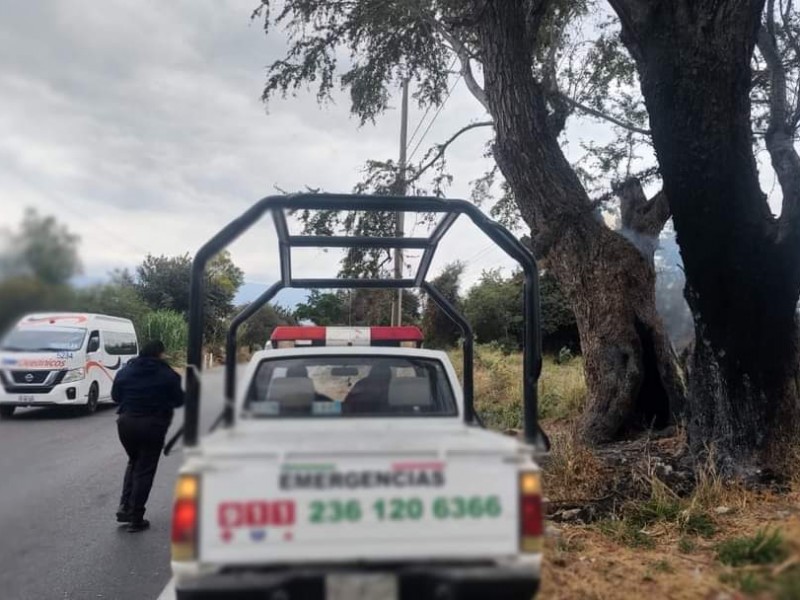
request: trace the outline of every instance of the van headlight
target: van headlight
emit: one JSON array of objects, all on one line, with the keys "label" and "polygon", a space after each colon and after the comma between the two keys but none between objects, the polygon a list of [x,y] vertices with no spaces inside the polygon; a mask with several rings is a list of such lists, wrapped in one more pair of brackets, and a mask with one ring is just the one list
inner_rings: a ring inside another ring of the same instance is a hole
[{"label": "van headlight", "polygon": [[71,383],[79,381],[85,379],[85,369],[83,368],[68,370],[65,375],[61,382],[62,383]]}]

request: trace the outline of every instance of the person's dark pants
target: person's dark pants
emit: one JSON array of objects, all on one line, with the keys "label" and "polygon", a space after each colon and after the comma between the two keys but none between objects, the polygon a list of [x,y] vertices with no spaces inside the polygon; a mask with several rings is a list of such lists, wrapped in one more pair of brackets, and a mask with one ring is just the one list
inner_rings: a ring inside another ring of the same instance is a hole
[{"label": "person's dark pants", "polygon": [[170,416],[162,416],[121,414],[117,421],[119,438],[129,458],[124,478],[120,507],[128,512],[134,521],[139,521],[143,517],[167,431],[171,421]]}]

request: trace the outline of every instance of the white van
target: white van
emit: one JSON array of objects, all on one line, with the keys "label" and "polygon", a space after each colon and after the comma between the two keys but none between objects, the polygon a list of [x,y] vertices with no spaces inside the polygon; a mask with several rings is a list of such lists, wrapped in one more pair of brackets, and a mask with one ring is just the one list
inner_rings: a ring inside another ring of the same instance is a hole
[{"label": "white van", "polygon": [[133,324],[130,320],[106,315],[74,313],[55,313],[51,314],[32,314],[24,317],[5,336],[0,343],[0,417],[5,418],[12,416],[16,408],[59,405],[68,406],[81,406],[88,413],[94,412],[100,402],[111,402],[111,387],[117,372],[132,358],[138,354],[138,342]]}]

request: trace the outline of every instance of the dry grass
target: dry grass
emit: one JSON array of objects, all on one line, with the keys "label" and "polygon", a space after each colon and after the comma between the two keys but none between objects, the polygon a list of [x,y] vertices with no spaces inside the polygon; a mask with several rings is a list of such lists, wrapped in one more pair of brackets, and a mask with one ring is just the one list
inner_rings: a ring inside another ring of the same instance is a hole
[{"label": "dry grass", "polygon": [[575,504],[593,502],[607,495],[614,482],[613,474],[596,455],[579,440],[575,430],[575,425],[569,423],[559,428],[554,428],[547,430],[551,440],[551,452],[544,467],[544,482],[548,501],[552,507],[562,503]]},{"label": "dry grass", "polygon": [[[688,498],[678,498],[656,484],[651,499],[626,503],[614,518],[591,524],[560,524],[550,527],[551,535],[547,538],[541,597],[551,599],[636,599],[644,597],[686,599],[771,598],[787,600],[800,598],[800,495],[795,491],[785,496],[742,490],[711,497],[705,489]],[[740,508],[718,512],[722,505],[706,510],[704,503],[715,498],[736,499]]]},{"label": "dry grass", "polygon": [[[751,490],[723,479],[714,469],[713,455],[707,463],[679,494],[664,482],[655,451],[656,441],[627,447],[630,458],[620,464],[609,460],[609,452],[596,452],[579,442],[574,425],[587,399],[581,358],[560,365],[550,357],[545,362],[539,388],[540,414],[553,446],[545,464],[544,483],[550,514],[562,509],[581,508],[581,515],[600,515],[589,524],[573,521],[549,524],[540,598],[562,600],[704,599],[713,600],[753,598],[757,599],[800,600],[800,447],[796,454],[793,490],[787,494]],[[489,426],[504,431],[521,429],[521,356],[504,354],[491,346],[476,349],[475,374],[475,403]],[[659,446],[662,459],[666,448],[678,450],[684,446],[685,434],[680,426],[676,435]],[[461,356],[455,352],[452,361],[460,370]],[[585,508],[603,505],[595,514]]]}]

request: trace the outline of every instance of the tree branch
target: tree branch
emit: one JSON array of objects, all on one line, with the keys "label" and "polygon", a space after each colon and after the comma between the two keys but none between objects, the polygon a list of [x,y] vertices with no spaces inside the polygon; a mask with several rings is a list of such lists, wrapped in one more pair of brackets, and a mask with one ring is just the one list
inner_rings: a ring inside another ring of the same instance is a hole
[{"label": "tree branch", "polygon": [[407,183],[412,183],[416,181],[438,161],[444,154],[449,146],[457,140],[463,134],[475,128],[493,126],[493,121],[489,120],[472,123],[463,127],[455,133],[446,141],[436,146],[437,150],[431,159],[424,163],[414,175],[412,178],[407,179]]},{"label": "tree branch", "polygon": [[[551,32],[548,51],[543,63],[542,72],[543,70],[542,85],[547,93],[549,102],[552,108],[552,112],[548,117],[549,126],[555,136],[559,136],[565,128],[567,119],[571,111],[565,95],[560,91],[558,83],[556,58],[564,32],[563,26]],[[545,11],[539,8],[531,12],[540,14]],[[540,28],[542,15],[541,15],[536,26]]]},{"label": "tree branch", "polygon": [[769,123],[765,138],[766,146],[783,193],[783,204],[781,218],[782,224],[794,224],[800,217],[800,156],[794,146],[794,126],[787,118],[787,83],[786,72],[776,40],[775,29],[774,0],[768,0],[766,16],[766,24],[761,27],[758,33],[757,44],[770,73],[769,100]]},{"label": "tree branch", "polygon": [[[617,190],[618,184],[612,184],[612,189],[600,196],[592,199],[590,206],[591,210],[596,210],[609,201],[618,195]],[[634,179],[642,183],[647,181],[655,177],[659,174],[660,169],[657,165],[633,174],[627,180]]]},{"label": "tree branch", "polygon": [[607,121],[622,128],[632,132],[647,136],[651,136],[651,131],[637,126],[592,108],[583,104],[564,94],[561,94],[564,100],[580,111],[593,116],[599,119]]},{"label": "tree branch", "polygon": [[786,72],[778,48],[775,33],[774,8],[774,0],[769,0],[767,9],[766,24],[759,29],[757,40],[757,45],[766,63],[770,76],[770,88],[769,92],[770,108],[770,129],[786,126]]},{"label": "tree branch", "polygon": [[[781,13],[782,23],[782,30],[786,37],[789,44],[794,51],[795,55],[794,57],[795,61],[800,60],[800,43],[792,27],[791,18],[793,7],[793,0],[788,0]],[[795,88],[795,100],[796,104],[793,111],[790,119],[790,123],[793,129],[796,129],[800,123],[800,84]]]},{"label": "tree branch", "polygon": [[620,199],[621,219],[623,228],[629,229],[639,234],[657,237],[670,217],[671,213],[666,195],[662,189],[647,201],[640,179],[632,177],[615,186],[615,192]]},{"label": "tree branch", "polygon": [[658,237],[671,214],[666,195],[663,190],[654,195],[648,202],[641,183],[636,177],[632,177],[614,186],[617,195],[620,199],[621,227],[620,234],[630,241],[653,265],[655,252],[658,246]]},{"label": "tree branch", "polygon": [[486,111],[491,113],[485,92],[475,79],[471,67],[471,56],[465,44],[447,29],[447,27],[433,18],[432,24],[440,33],[450,45],[458,57],[461,65],[460,72],[469,90],[472,94],[483,106]]}]

